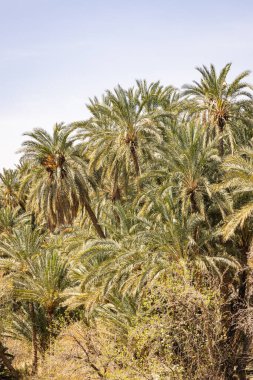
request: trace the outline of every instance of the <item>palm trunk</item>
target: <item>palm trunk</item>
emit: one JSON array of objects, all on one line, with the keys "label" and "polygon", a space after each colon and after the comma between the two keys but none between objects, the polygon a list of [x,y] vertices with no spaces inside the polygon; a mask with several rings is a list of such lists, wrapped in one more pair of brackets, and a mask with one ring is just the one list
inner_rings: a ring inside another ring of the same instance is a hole
[{"label": "palm trunk", "polygon": [[[112,199],[112,203],[115,204],[115,203],[120,201],[121,197],[120,191],[119,187],[115,187],[117,188],[113,191]],[[113,206],[113,212],[115,219],[115,220],[118,226],[120,223],[120,218],[117,212]]]},{"label": "palm trunk", "polygon": [[241,356],[238,361],[237,372],[237,373],[239,380],[247,380],[247,375],[246,371],[247,365],[249,361],[249,356],[251,344],[251,338],[245,334],[244,335],[242,339],[243,339],[243,343],[242,352]]},{"label": "palm trunk", "polygon": [[220,119],[219,117],[218,123],[219,133],[220,137],[219,144],[219,153],[222,158],[224,155],[224,136],[223,138],[224,130],[225,122],[222,116]]},{"label": "palm trunk", "polygon": [[13,379],[19,379],[19,376],[17,372],[14,367],[13,367],[10,359],[6,356],[5,352],[5,348],[2,343],[1,341],[0,344],[0,359],[11,375]]},{"label": "palm trunk", "polygon": [[242,258],[242,264],[243,268],[239,276],[239,286],[237,299],[232,302],[230,309],[231,319],[227,334],[227,344],[231,349],[231,355],[225,364],[225,379],[230,380],[234,374],[234,368],[236,368],[236,374],[239,380],[247,380],[246,369],[250,355],[250,351],[252,339],[247,333],[247,328],[243,329],[238,325],[243,314],[247,313],[248,303],[249,305],[250,288],[250,271],[249,269],[247,249],[245,249]]},{"label": "palm trunk", "polygon": [[89,200],[85,200],[84,205],[87,212],[100,238],[105,239],[106,237],[99,223],[97,218],[92,209],[88,201]]},{"label": "palm trunk", "polygon": [[[120,201],[121,199],[121,193],[120,189],[118,185],[118,170],[115,171],[115,172],[113,184],[112,194],[111,199],[113,204]],[[116,223],[119,224],[120,224],[120,218],[117,212],[113,206],[113,212],[115,219]]]},{"label": "palm trunk", "polygon": [[[243,264],[242,262],[243,267],[242,271],[240,275],[240,283],[238,297],[239,319],[242,314],[247,313],[248,305],[249,307],[250,285],[250,270],[248,262],[248,254],[245,254],[243,258]],[[241,352],[237,360],[237,374],[240,380],[246,380],[247,378],[246,373],[246,369],[250,355],[250,351],[252,339],[247,332],[247,328],[240,332],[240,343],[242,347]]]},{"label": "palm trunk", "polygon": [[[198,206],[196,200],[194,196],[194,192],[191,192],[190,196],[190,200],[191,208],[192,213],[196,213],[200,210],[198,210]],[[197,241],[199,228],[196,225],[193,231],[193,238],[196,243]]]},{"label": "palm trunk", "polygon": [[113,180],[112,197],[112,202],[115,203],[115,202],[120,200],[121,198],[121,194],[120,189],[118,185],[118,170],[115,170],[114,180]]},{"label": "palm trunk", "polygon": [[137,154],[135,142],[132,141],[130,144],[130,150],[132,157],[135,169],[136,177],[139,177],[140,173],[140,170],[138,156]]},{"label": "palm trunk", "polygon": [[121,197],[120,190],[118,186],[117,185],[116,189],[113,190],[112,199],[112,203],[114,203],[118,201],[120,201]]},{"label": "palm trunk", "polygon": [[53,306],[49,306],[46,310],[47,321],[48,329],[51,336],[52,333],[52,323],[54,315],[55,308]]},{"label": "palm trunk", "polygon": [[31,214],[31,227],[32,231],[34,231],[36,227],[36,221],[35,214],[33,211]]},{"label": "palm trunk", "polygon": [[191,192],[190,195],[190,199],[191,209],[193,213],[197,213],[198,212],[198,208],[195,197],[194,196],[194,192]]},{"label": "palm trunk", "polygon": [[32,375],[36,374],[38,369],[38,341],[36,323],[35,312],[33,303],[30,303],[29,306],[31,318],[32,326],[32,338],[33,354],[32,373]]},{"label": "palm trunk", "polygon": [[19,200],[18,204],[19,202],[19,205],[24,212],[26,212],[26,210],[25,203],[21,200]]}]

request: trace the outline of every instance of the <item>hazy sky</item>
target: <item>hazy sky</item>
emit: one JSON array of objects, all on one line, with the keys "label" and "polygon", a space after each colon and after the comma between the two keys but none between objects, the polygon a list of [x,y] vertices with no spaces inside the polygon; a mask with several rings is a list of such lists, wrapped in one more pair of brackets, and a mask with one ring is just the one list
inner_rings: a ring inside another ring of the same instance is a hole
[{"label": "hazy sky", "polygon": [[15,153],[23,139],[22,133],[39,126],[49,130],[55,122],[67,122],[83,119],[88,115],[85,106],[89,97],[100,96],[106,88],[112,88],[119,83],[126,87],[132,85],[135,79],[160,80],[165,84],[172,84],[179,86],[199,78],[194,66],[213,63],[219,68],[227,62],[233,62],[232,74],[237,75],[240,71],[253,68],[253,0],[49,0],[0,0],[0,126],[1,130],[0,157],[0,168],[13,166],[19,159]]}]

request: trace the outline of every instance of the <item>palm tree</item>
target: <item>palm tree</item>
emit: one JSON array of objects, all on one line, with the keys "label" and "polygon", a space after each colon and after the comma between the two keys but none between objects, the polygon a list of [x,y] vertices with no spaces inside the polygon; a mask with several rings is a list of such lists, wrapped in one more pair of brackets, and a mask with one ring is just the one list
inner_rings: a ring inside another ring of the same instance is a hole
[{"label": "palm tree", "polygon": [[[220,280],[225,269],[237,270],[239,266],[237,261],[227,255],[225,249],[215,241],[213,231],[198,214],[182,213],[176,201],[167,197],[163,199],[156,198],[156,204],[153,208],[148,218],[139,217],[131,212],[122,210],[119,214],[121,219],[120,226],[120,231],[114,230],[113,240],[87,242],[85,246],[80,246],[79,252],[75,251],[71,258],[71,264],[70,276],[76,287],[68,291],[69,298],[68,305],[76,307],[84,304],[87,312],[92,312],[97,305],[109,302],[110,297],[115,291],[119,292],[124,296],[129,295],[141,297],[154,282],[169,275],[171,270],[176,273],[187,271],[192,272],[191,281],[197,282],[199,277],[211,273]],[[198,235],[194,234],[197,226],[199,231]],[[220,252],[215,256],[214,251]]]},{"label": "palm tree", "polygon": [[[5,235],[0,244],[0,269],[4,272],[5,276],[10,278],[12,282],[19,280],[21,276],[30,275],[30,266],[32,261],[40,252],[45,241],[45,235],[43,235],[39,229],[33,229],[28,225],[19,226],[19,229],[13,229],[11,234]],[[33,373],[37,373],[38,361],[38,346],[37,341],[38,337],[37,328],[36,317],[34,309],[35,307],[31,301],[29,307],[29,314],[31,322],[33,354]]]},{"label": "palm tree", "polygon": [[[87,323],[83,348],[80,341],[75,341],[86,356],[90,366],[96,357],[93,368],[101,379],[116,371],[115,377],[128,374],[128,367],[141,364],[135,376],[150,376],[157,363],[164,369],[163,376],[170,376],[171,368],[182,377],[207,379],[210,367],[216,370],[208,377],[231,379],[236,371],[241,380],[245,380],[246,367],[249,357],[252,333],[251,300],[251,285],[253,209],[253,149],[250,141],[252,137],[252,118],[249,111],[252,106],[250,87],[244,80],[249,72],[242,73],[231,83],[227,80],[231,65],[227,64],[218,74],[213,66],[198,68],[202,76],[201,82],[185,87],[184,96],[171,86],[164,87],[158,82],[137,81],[135,87],[126,90],[119,86],[112,91],[107,91],[100,101],[95,97],[87,107],[91,114],[89,120],[66,126],[58,123],[51,134],[40,127],[27,134],[22,147],[21,165],[15,170],[4,170],[0,177],[0,338],[9,334],[6,341],[0,339],[0,368],[2,364],[15,374],[5,349],[8,339],[23,339],[32,344],[32,374],[37,373],[40,356],[44,358],[52,338],[61,330],[60,340],[75,330],[72,318],[79,324]],[[233,142],[238,146],[235,154],[223,157]],[[93,342],[93,334],[98,335],[106,331],[106,348],[99,335]],[[144,369],[150,357],[150,368]],[[217,312],[213,325],[209,323]],[[238,149],[246,142],[248,147]],[[199,365],[200,371],[194,372]]]},{"label": "palm tree", "polygon": [[10,207],[14,208],[18,206],[19,206],[24,210],[25,210],[25,206],[23,201],[20,199],[19,194],[20,180],[18,170],[7,169],[3,169],[3,171],[0,175],[0,204],[4,207]]},{"label": "palm tree", "polygon": [[155,117],[162,116],[166,116],[172,118],[178,116],[179,112],[182,108],[182,104],[180,100],[180,95],[178,91],[172,86],[165,86],[161,85],[159,81],[148,84],[146,80],[137,80],[136,82],[138,90],[140,94],[140,98],[144,104],[145,113],[149,114],[154,113]]},{"label": "palm tree", "polygon": [[18,304],[19,308],[16,304],[16,310],[12,314],[11,326],[8,329],[8,334],[14,341],[18,340],[22,340],[31,344],[33,349],[32,362],[32,367],[31,374],[34,375],[38,372],[39,356],[39,352],[42,357],[45,357],[45,352],[48,344],[50,333],[48,330],[47,317],[44,309],[34,302],[22,302],[22,305]]},{"label": "palm tree", "polygon": [[16,379],[20,378],[18,372],[14,367],[12,363],[14,356],[8,352],[6,345],[5,339],[7,335],[8,325],[7,320],[8,322],[10,312],[11,294],[10,284],[9,280],[4,277],[1,272],[0,283],[0,373],[1,379],[6,380]]},{"label": "palm tree", "polygon": [[[227,77],[231,68],[231,63],[225,65],[219,73],[217,73],[215,67],[211,64],[209,69],[205,66],[196,68],[202,76],[200,82],[194,81],[192,85],[184,85],[184,95],[192,97],[196,100],[197,110],[203,113],[202,121],[210,123],[212,127],[217,129],[217,134],[219,137],[219,150],[220,156],[224,156],[224,134],[230,125],[233,127],[237,119],[239,119],[247,104],[247,100],[252,100],[252,94],[248,91],[252,87],[243,81],[250,73],[249,71],[245,71],[240,74],[230,83],[227,82]],[[231,131],[228,130],[231,136]]]},{"label": "palm tree", "polygon": [[[189,210],[193,213],[199,213],[203,216],[207,217],[207,211],[211,204],[215,203],[222,214],[229,206],[225,200],[221,193],[219,195],[212,191],[212,184],[218,177],[218,166],[220,159],[215,145],[215,141],[211,141],[208,137],[207,133],[201,126],[191,122],[190,124],[186,123],[172,123],[168,125],[163,144],[159,147],[159,154],[147,173],[143,177],[143,181],[149,181],[150,186],[146,186],[145,194],[141,194],[139,202],[145,210],[152,197],[164,198],[171,193],[177,198],[184,214],[187,215]],[[156,193],[154,196],[154,188]]]},{"label": "palm tree", "polygon": [[12,230],[12,234],[7,235],[0,243],[0,269],[4,271],[5,275],[9,276],[13,279],[18,278],[22,272],[23,273],[29,270],[30,261],[40,252],[43,245],[45,241],[45,235],[41,233],[39,229],[32,230],[29,225],[25,225],[18,228]]},{"label": "palm tree", "polygon": [[14,290],[18,299],[25,301],[36,303],[43,307],[46,312],[48,322],[48,326],[50,329],[55,312],[65,297],[63,291],[69,284],[69,280],[67,274],[67,261],[60,254],[55,251],[48,250],[40,255],[36,256],[33,260],[29,262],[29,267],[27,272],[20,275],[18,279],[15,282]]},{"label": "palm tree", "polygon": [[14,209],[8,206],[6,207],[0,208],[0,233],[2,237],[11,234],[14,228],[24,224],[28,224],[30,217],[29,215],[25,213],[21,213],[20,208],[18,207],[14,208]]},{"label": "palm tree", "polygon": [[225,174],[225,178],[223,182],[217,186],[218,189],[223,188],[228,188],[232,190],[234,194],[237,207],[235,211],[227,221],[227,222],[222,229],[223,235],[226,241],[233,236],[235,232],[238,228],[242,228],[247,221],[252,218],[253,212],[253,150],[251,146],[240,150],[235,155],[231,155],[226,158],[222,166]]},{"label": "palm tree", "polygon": [[[61,291],[69,284],[67,276],[67,263],[59,254],[45,250],[50,244],[45,240],[45,236],[37,229],[33,229],[29,226],[25,226],[21,228],[14,230],[12,235],[8,236],[1,242],[0,249],[0,268],[4,273],[6,278],[10,277],[14,288],[15,300],[19,300],[23,302],[23,307],[26,307],[25,313],[25,317],[29,317],[28,321],[21,317],[21,310],[17,316],[13,318],[13,331],[22,330],[24,336],[28,334],[28,338],[32,341],[33,351],[32,373],[36,373],[38,368],[38,350],[40,350],[43,354],[47,345],[46,339],[48,334],[42,329],[46,322],[47,328],[50,328],[53,316],[60,303],[62,296]],[[39,341],[40,337],[44,341]],[[26,331],[23,329],[26,325]]]},{"label": "palm tree", "polygon": [[84,207],[88,214],[98,234],[102,238],[106,237],[90,205],[89,190],[91,179],[87,176],[86,169],[86,164],[79,152],[78,147],[74,145],[73,140],[70,136],[70,130],[61,124],[56,124],[52,136],[42,129],[35,129],[33,132],[24,134],[31,139],[24,142],[21,150],[23,154],[21,161],[26,163],[28,167],[27,171],[27,175],[23,178],[21,191],[28,191],[28,197],[27,201],[29,209],[36,214],[41,219],[46,220],[49,227],[52,232],[57,227],[71,224],[76,217],[80,208]]},{"label": "palm tree", "polygon": [[244,315],[248,313],[249,302],[249,298],[251,294],[251,269],[250,264],[252,253],[252,239],[253,193],[253,151],[252,146],[240,150],[234,155],[228,156],[225,160],[222,166],[224,171],[225,176],[224,180],[221,184],[217,185],[217,189],[226,188],[230,190],[233,196],[235,209],[233,213],[226,219],[224,224],[221,229],[221,232],[225,241],[230,240],[237,249],[237,255],[242,267],[239,275],[238,282],[237,298],[235,303],[234,312],[234,321],[229,331],[228,339],[233,342],[235,355],[234,361],[237,362],[238,367],[237,372],[242,380],[246,379],[246,367],[248,362],[251,343],[251,336],[248,332],[241,329],[238,320],[240,320],[242,314]]},{"label": "palm tree", "polygon": [[168,99],[171,89],[164,89],[156,84],[151,84],[148,89],[144,82],[138,82],[138,89],[131,88],[125,91],[120,85],[112,91],[107,91],[101,102],[96,98],[90,101],[88,108],[91,113],[91,117],[88,121],[76,123],[74,126],[79,129],[76,138],[82,143],[84,150],[88,155],[90,169],[97,170],[101,168],[106,172],[113,182],[123,181],[132,174],[137,178],[139,177],[144,163],[144,157],[151,158],[156,143],[161,140],[161,134],[155,122],[155,118],[159,101],[165,102],[166,95]]}]

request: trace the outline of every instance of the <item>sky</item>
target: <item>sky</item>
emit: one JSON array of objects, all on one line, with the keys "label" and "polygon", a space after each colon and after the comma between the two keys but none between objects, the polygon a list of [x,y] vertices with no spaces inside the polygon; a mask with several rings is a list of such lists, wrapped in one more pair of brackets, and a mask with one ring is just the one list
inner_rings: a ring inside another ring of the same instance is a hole
[{"label": "sky", "polygon": [[[232,62],[231,76],[236,75],[246,69],[253,70],[253,0],[48,0],[0,0],[0,170],[4,167],[14,167],[20,157],[16,153],[24,139],[23,133],[37,127],[42,127],[50,131],[56,122],[69,122],[86,119],[89,116],[85,106],[92,97],[102,95],[105,90],[114,88],[118,83],[126,87],[133,86],[135,79],[160,80],[164,85],[172,84],[178,87],[200,77],[194,67],[212,63],[219,69],[227,63]],[[253,84],[253,75],[248,79]]]}]

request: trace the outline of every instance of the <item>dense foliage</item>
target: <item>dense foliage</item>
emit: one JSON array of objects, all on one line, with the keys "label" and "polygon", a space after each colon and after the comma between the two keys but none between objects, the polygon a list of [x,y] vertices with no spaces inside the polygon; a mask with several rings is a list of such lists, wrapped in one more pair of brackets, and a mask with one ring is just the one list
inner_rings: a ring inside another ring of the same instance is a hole
[{"label": "dense foliage", "polygon": [[228,78],[231,67],[229,63],[218,73],[214,66],[197,68],[202,78],[181,89],[138,80],[133,88],[126,90],[119,86],[88,103],[89,120],[74,122],[70,125],[56,124],[51,134],[40,127],[26,134],[21,148],[22,158],[15,170],[4,169],[0,177],[0,364],[1,378],[68,379],[137,379],[231,380],[236,379],[245,380],[252,360],[253,315],[252,310],[253,164],[253,104],[252,87],[244,81],[250,72],[245,71],[232,80]]}]

